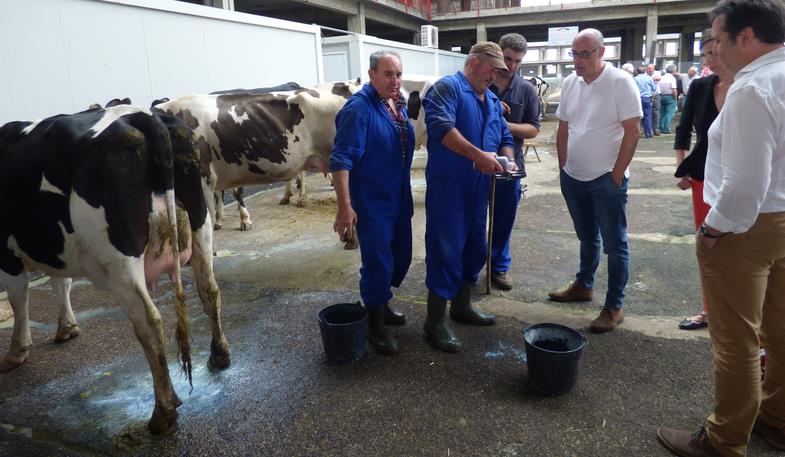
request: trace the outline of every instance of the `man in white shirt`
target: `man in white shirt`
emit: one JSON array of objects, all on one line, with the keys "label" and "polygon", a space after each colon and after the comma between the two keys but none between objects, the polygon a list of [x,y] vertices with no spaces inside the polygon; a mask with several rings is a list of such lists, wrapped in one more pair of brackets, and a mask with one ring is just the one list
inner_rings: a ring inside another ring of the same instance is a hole
[{"label": "man in white shirt", "polygon": [[[781,0],[723,0],[712,10],[714,51],[728,68],[736,74],[722,110],[710,129],[703,198],[711,208],[697,236],[697,253],[703,287],[711,309],[710,332],[714,355],[715,399],[714,412],[707,418],[707,426],[692,436],[689,432],[669,429],[658,429],[658,436],[663,445],[680,456],[745,456],[751,429],[777,449],[785,450],[785,106],[780,98],[785,90],[785,8]],[[761,384],[759,346],[765,346],[767,354],[765,379]]]},{"label": "man in white shirt", "polygon": [[574,282],[566,289],[549,293],[549,299],[556,301],[592,301],[594,278],[600,259],[600,236],[608,259],[608,287],[603,308],[599,316],[590,324],[590,331],[605,332],[612,330],[623,321],[623,305],[624,291],[629,275],[629,253],[627,244],[626,217],[628,166],[633,156],[640,134],[638,124],[643,114],[638,87],[630,74],[603,61],[604,50],[602,33],[594,29],[585,29],[574,38],[571,53],[576,71],[562,82],[561,101],[556,113],[559,123],[557,134],[557,150],[559,161],[561,190],[571,216],[580,245],[580,266]]},{"label": "man in white shirt", "polygon": [[670,127],[677,108],[677,81],[675,76],[676,70],[676,65],[667,65],[665,74],[663,74],[659,83],[660,95],[660,120],[659,129],[661,133],[668,134],[672,133]]}]

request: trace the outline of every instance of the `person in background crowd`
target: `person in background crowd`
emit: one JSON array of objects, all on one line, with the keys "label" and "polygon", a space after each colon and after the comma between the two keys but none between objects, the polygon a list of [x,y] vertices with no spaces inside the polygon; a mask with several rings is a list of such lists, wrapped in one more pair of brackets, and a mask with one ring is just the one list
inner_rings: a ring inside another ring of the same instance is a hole
[{"label": "person in background crowd", "polygon": [[[494,84],[490,86],[491,91],[499,97],[505,110],[505,118],[514,140],[514,148],[515,162],[519,170],[525,170],[523,151],[524,140],[536,137],[539,133],[540,121],[540,112],[537,91],[531,83],[517,74],[518,69],[527,51],[527,42],[521,34],[511,33],[501,37],[499,44],[503,53],[507,71],[499,71]],[[514,286],[507,274],[512,260],[510,253],[510,238],[522,192],[520,179],[497,181],[496,186],[494,208],[494,221],[492,237],[491,280],[493,286],[501,290],[511,290]]]},{"label": "person in background crowd", "polygon": [[[714,40],[710,29],[703,32],[700,42],[701,58],[714,73],[706,78],[699,78],[694,81],[686,98],[684,109],[679,123],[677,127],[674,145],[677,167],[675,175],[679,180],[676,185],[683,190],[691,189],[692,195],[695,229],[697,230],[703,222],[710,208],[703,200],[703,184],[708,142],[708,130],[722,108],[728,90],[733,81],[733,75],[714,53]],[[708,305],[701,288],[702,312],[682,321],[678,327],[684,330],[692,330],[706,327],[708,323],[707,317]],[[693,127],[696,133],[695,147],[689,155],[685,155],[690,148]]]},{"label": "person in background crowd", "polygon": [[402,64],[399,55],[392,51],[377,51],[371,54],[368,74],[370,81],[358,92],[351,96],[336,116],[336,134],[330,160],[338,206],[334,227],[342,242],[352,238],[355,224],[361,255],[360,282],[360,294],[369,316],[368,340],[376,350],[385,355],[393,355],[399,352],[399,344],[385,328],[385,324],[403,325],[406,317],[390,308],[389,302],[392,298],[391,286],[399,287],[405,277],[411,262],[412,252],[412,227],[413,205],[410,181],[410,173],[414,144],[414,133],[406,112],[406,103],[400,91]]},{"label": "person in background crowd", "polygon": [[[781,0],[723,0],[711,11],[713,50],[735,77],[719,115],[710,128],[704,185],[704,199],[711,208],[696,237],[696,249],[703,288],[711,307],[710,333],[714,359],[714,409],[698,433],[664,428],[658,429],[658,437],[663,446],[680,456],[746,457],[750,435],[753,430],[777,450],[785,451],[785,287],[785,125],[785,106],[782,102],[785,84],[785,6]],[[765,379],[761,382],[759,347],[762,341],[766,347],[767,357]]]},{"label": "person in background crowd", "polygon": [[595,274],[600,260],[600,237],[608,260],[608,286],[604,305],[598,317],[591,322],[590,330],[594,332],[609,332],[623,322],[624,314],[622,310],[625,287],[629,276],[629,252],[627,242],[626,204],[629,173],[628,166],[631,161],[640,136],[639,119],[643,116],[638,88],[630,74],[606,64],[602,59],[604,54],[603,37],[599,30],[588,28],[578,33],[573,41],[571,55],[577,71],[563,80],[561,101],[556,113],[559,123],[557,131],[557,151],[559,162],[561,190],[571,216],[580,246],[579,270],[574,281],[565,289],[548,293],[549,300],[564,302],[592,300]]},{"label": "person in background crowd", "polygon": [[643,115],[643,125],[645,138],[650,138],[653,136],[652,121],[652,98],[657,89],[653,79],[645,72],[645,67],[641,66],[636,72],[634,79],[639,89]]},{"label": "person in background crowd", "polygon": [[487,251],[486,222],[490,188],[490,175],[504,171],[496,157],[500,153],[510,161],[512,171],[516,170],[513,138],[503,117],[504,109],[499,99],[489,89],[499,72],[508,72],[502,49],[493,42],[478,42],[470,50],[462,71],[443,77],[434,84],[423,99],[428,142],[428,160],[426,168],[426,227],[425,231],[427,304],[427,316],[424,329],[427,340],[441,351],[456,352],[463,346],[446,323],[446,302],[451,299],[450,318],[470,325],[494,325],[496,316],[476,309],[471,302],[472,287],[484,265]]},{"label": "person in background crowd", "polygon": [[666,66],[666,73],[662,75],[659,85],[660,93],[660,120],[659,129],[661,133],[670,134],[672,121],[676,111],[677,105],[677,89],[676,68],[675,64]]},{"label": "person in background crowd", "polygon": [[660,118],[660,92],[659,83],[661,79],[661,73],[655,69],[655,65],[650,63],[646,67],[646,72],[653,80],[657,89],[652,96],[652,127],[654,136],[660,136],[659,126]]}]

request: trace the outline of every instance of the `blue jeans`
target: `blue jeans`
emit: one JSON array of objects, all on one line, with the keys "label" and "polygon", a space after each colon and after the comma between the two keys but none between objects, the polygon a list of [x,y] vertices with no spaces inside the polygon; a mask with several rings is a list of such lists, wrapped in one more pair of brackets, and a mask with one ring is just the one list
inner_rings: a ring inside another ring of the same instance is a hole
[{"label": "blue jeans", "polygon": [[521,179],[514,179],[512,180],[497,180],[496,186],[494,208],[494,222],[492,236],[492,259],[491,264],[493,272],[507,272],[511,266],[510,243],[511,234],[515,222],[517,210],[521,197]]},{"label": "blue jeans", "polygon": [[671,133],[671,124],[676,112],[676,99],[671,95],[660,95],[660,123],[659,128],[661,133]]},{"label": "blue jeans", "polygon": [[623,305],[624,289],[629,277],[629,254],[627,240],[626,206],[627,200],[627,178],[623,178],[621,187],[616,186],[609,172],[591,181],[577,181],[562,170],[560,176],[561,190],[571,216],[577,236],[580,241],[580,267],[575,279],[586,288],[593,288],[595,274],[600,258],[600,236],[603,243],[604,251],[608,258],[608,286],[604,307],[616,310],[621,309]]},{"label": "blue jeans", "polygon": [[643,115],[643,119],[642,119],[644,130],[645,137],[649,138],[653,136],[652,125],[652,104],[651,97],[643,97],[642,95],[641,100]]}]

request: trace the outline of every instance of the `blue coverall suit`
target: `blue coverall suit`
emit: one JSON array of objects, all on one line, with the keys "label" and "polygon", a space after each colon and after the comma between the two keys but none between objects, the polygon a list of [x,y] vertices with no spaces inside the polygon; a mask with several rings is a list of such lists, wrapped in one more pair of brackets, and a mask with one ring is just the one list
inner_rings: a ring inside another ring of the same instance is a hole
[{"label": "blue coverall suit", "polygon": [[[508,272],[511,263],[510,246],[510,238],[522,192],[520,178],[511,180],[497,180],[494,207],[494,222],[492,240],[491,269],[496,272]],[[518,123],[528,123],[539,129],[540,125],[539,117],[540,113],[539,101],[534,85],[515,73],[504,92],[497,95],[510,107],[510,111],[506,118],[509,122]],[[525,166],[523,152],[523,140],[513,136],[515,145],[514,150],[515,161],[519,170],[525,171]]]},{"label": "blue coverall suit", "polygon": [[430,291],[445,299],[453,299],[463,282],[476,282],[485,262],[487,243],[485,230],[491,178],[474,169],[472,161],[449,149],[440,142],[452,128],[456,128],[472,144],[485,152],[498,152],[504,146],[513,147],[514,143],[506,122],[503,118],[503,109],[499,100],[490,90],[486,90],[484,103],[475,93],[463,73],[459,72],[446,76],[435,83],[423,100],[428,139],[428,159],[426,171],[426,285]]},{"label": "blue coverall suit", "polygon": [[329,162],[331,171],[348,170],[350,200],[357,217],[356,227],[361,252],[360,293],[362,300],[369,309],[380,307],[388,303],[392,297],[391,286],[399,287],[407,273],[412,257],[412,234],[411,221],[413,214],[410,174],[414,145],[414,130],[409,122],[408,127],[408,140],[404,154],[398,130],[376,91],[371,84],[365,84],[361,90],[350,97],[336,117],[336,135]]}]

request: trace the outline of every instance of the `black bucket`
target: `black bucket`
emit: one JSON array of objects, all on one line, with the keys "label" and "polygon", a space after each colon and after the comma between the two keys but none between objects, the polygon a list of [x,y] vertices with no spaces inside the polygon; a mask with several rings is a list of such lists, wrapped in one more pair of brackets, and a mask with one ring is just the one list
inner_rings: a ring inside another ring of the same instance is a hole
[{"label": "black bucket", "polygon": [[368,325],[367,310],[358,303],[340,303],[326,307],[319,312],[317,316],[324,348],[328,363],[334,364],[350,362],[358,360],[366,354],[366,342]]},{"label": "black bucket", "polygon": [[528,327],[523,330],[530,386],[542,394],[549,396],[558,396],[568,393],[577,383],[579,363],[583,349],[587,342],[586,338],[574,329],[560,324],[548,323],[540,323]]}]

